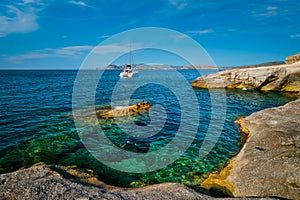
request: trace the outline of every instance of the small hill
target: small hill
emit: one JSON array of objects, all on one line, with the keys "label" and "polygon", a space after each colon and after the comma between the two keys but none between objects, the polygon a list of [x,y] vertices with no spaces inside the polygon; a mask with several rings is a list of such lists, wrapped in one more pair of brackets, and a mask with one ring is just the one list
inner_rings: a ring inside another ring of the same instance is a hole
[{"label": "small hill", "polygon": [[266,62],[258,64],[252,65],[246,65],[240,66],[228,67],[222,66],[224,67],[219,67],[220,70],[238,69],[245,68],[263,67],[270,66],[282,65],[286,63],[283,61],[272,61],[270,62]]}]

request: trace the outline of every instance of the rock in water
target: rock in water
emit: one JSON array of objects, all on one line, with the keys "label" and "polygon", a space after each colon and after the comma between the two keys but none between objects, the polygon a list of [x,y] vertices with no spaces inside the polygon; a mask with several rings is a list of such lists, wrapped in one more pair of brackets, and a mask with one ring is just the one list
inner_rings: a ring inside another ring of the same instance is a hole
[{"label": "rock in water", "polygon": [[245,145],[237,156],[231,161],[229,165],[218,174],[212,174],[207,180],[202,183],[202,186],[208,189],[217,188],[221,189],[226,192],[230,193],[235,197],[251,196],[256,197],[273,196],[290,199],[299,199],[300,195],[300,105],[300,98],[283,106],[276,108],[267,109],[254,113],[248,117],[238,120],[242,132],[248,136]]},{"label": "rock in water", "polygon": [[108,118],[120,117],[129,116],[138,115],[136,114],[142,113],[148,110],[150,110],[151,106],[149,102],[139,102],[138,104],[127,107],[126,108],[114,109],[107,111],[104,112],[99,114],[98,116],[101,118],[107,119]]}]

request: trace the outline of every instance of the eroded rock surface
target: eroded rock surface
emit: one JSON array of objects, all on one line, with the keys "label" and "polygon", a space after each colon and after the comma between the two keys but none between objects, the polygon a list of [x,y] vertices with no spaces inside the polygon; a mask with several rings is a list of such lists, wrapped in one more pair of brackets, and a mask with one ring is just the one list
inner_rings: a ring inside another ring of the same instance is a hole
[{"label": "eroded rock surface", "polygon": [[135,105],[129,106],[125,108],[114,109],[107,111],[97,114],[100,118],[110,118],[119,117],[130,116],[137,115],[137,114],[145,112],[145,111],[150,110],[151,106],[149,102],[139,102],[139,103]]},{"label": "eroded rock surface", "polygon": [[195,88],[248,88],[264,90],[282,91],[289,92],[300,92],[300,62],[295,64],[285,65],[280,65],[264,67],[250,68],[242,68],[224,71],[220,72],[216,74],[212,74],[197,78],[197,79],[192,82],[192,86]]},{"label": "eroded rock surface", "polygon": [[218,174],[212,174],[206,181],[202,183],[202,186],[208,189],[213,188],[219,188],[230,193],[236,197],[252,196],[256,197],[269,196],[273,196],[290,199],[300,199],[300,107],[300,98],[283,106],[276,108],[267,109],[254,113],[248,117],[238,120],[241,130],[248,138],[244,146],[240,152],[230,163],[227,167]]},{"label": "eroded rock surface", "polygon": [[290,56],[289,55],[286,59],[286,63],[289,64],[295,63],[300,61],[300,53]]},{"label": "eroded rock surface", "polygon": [[19,200],[37,200],[41,199],[62,200],[68,200],[72,199],[77,200],[108,199],[113,200],[136,199],[162,199],[167,200],[182,199],[186,200],[191,199],[211,199],[212,197],[199,193],[195,190],[178,183],[167,183],[154,185],[142,188],[132,189],[119,188],[107,185],[100,181],[90,172],[77,169],[73,167],[64,167],[40,165],[38,166],[34,166],[27,169],[21,170],[14,172],[0,175],[0,199]]}]

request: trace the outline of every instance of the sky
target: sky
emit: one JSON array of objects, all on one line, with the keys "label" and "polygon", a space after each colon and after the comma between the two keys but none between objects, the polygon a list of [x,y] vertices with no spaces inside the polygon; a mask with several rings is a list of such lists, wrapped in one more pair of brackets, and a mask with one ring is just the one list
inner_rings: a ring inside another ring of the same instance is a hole
[{"label": "sky", "polygon": [[[284,61],[286,57],[300,52],[300,0],[204,0],[79,0],[1,0],[0,7],[0,69],[79,69],[82,63],[90,52],[98,45],[115,35],[128,30],[144,27],[159,27],[174,30],[190,37],[201,45],[211,57],[217,66],[235,66],[257,64],[272,61]],[[176,65],[184,64],[167,53],[148,51],[139,54],[134,61],[140,63],[156,63]],[[108,47],[110,51],[126,51],[116,43]]]}]

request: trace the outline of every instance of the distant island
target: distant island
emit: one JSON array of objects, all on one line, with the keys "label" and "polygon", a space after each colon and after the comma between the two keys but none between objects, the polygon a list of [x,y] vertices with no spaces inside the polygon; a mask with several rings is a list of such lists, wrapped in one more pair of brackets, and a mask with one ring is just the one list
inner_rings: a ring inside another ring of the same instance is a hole
[{"label": "distant island", "polygon": [[[286,63],[283,61],[270,61],[272,62],[267,62],[253,65],[233,66],[211,66],[201,65],[191,66],[193,65],[185,66],[179,66],[163,64],[134,64],[133,67],[134,67],[138,70],[183,70],[192,69],[211,70],[221,70],[221,71],[225,70],[242,68],[246,68],[259,67],[268,66],[281,65]],[[119,65],[111,64],[105,67],[103,67],[107,70],[122,70],[124,66],[125,65]],[[101,70],[104,68],[102,67],[97,67],[96,70]]]},{"label": "distant island", "polygon": [[[175,70],[194,69],[201,69],[214,70],[218,69],[217,67],[213,66],[200,66],[202,65],[194,66],[179,66],[163,64],[145,64],[141,63],[143,64],[135,64],[132,66],[138,70]],[[106,70],[122,70],[124,66],[125,65],[116,65],[112,64],[105,67]],[[102,70],[103,68],[104,67],[97,67],[96,70]]]}]

